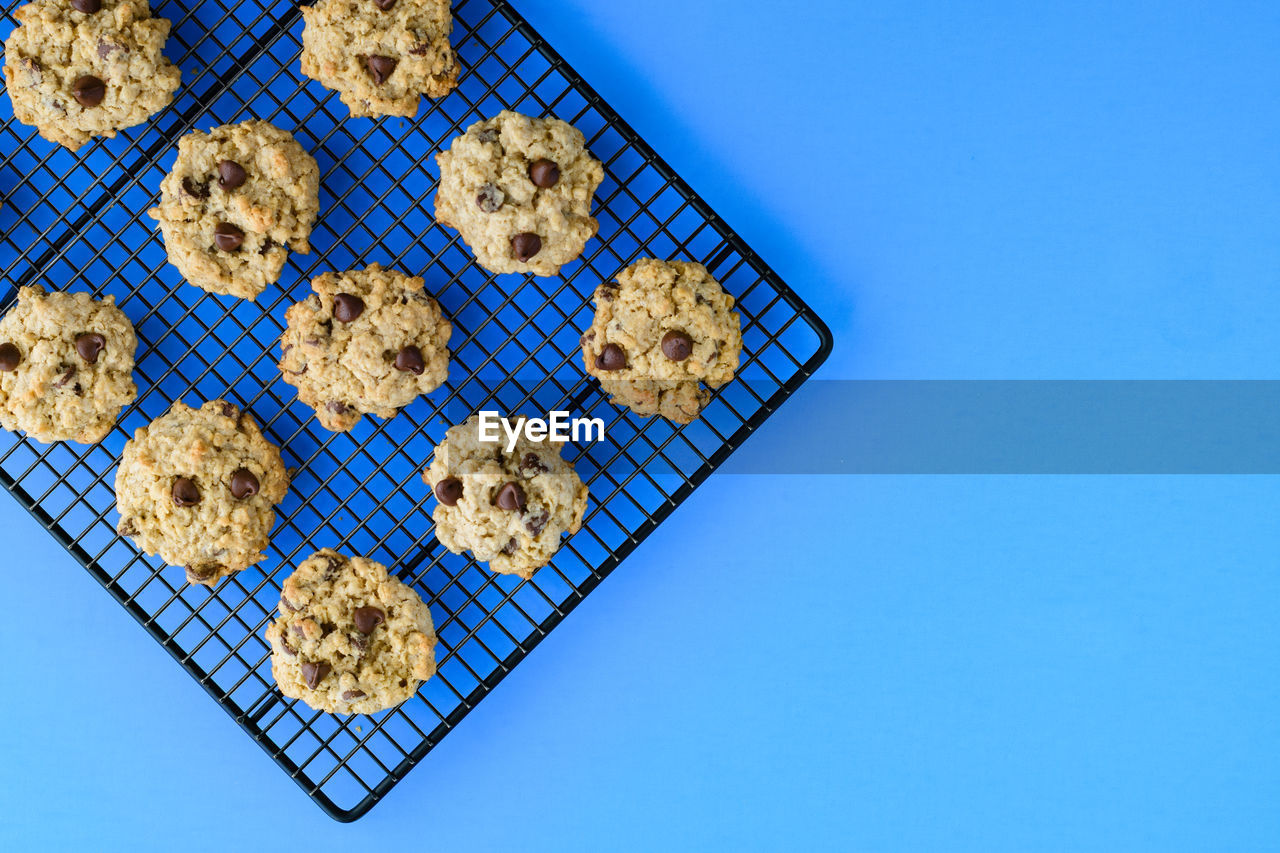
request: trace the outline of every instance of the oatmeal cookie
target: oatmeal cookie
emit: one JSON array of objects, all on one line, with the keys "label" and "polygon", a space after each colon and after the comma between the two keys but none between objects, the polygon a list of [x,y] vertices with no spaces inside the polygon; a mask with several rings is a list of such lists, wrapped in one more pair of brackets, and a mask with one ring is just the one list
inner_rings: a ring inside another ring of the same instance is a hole
[{"label": "oatmeal cookie", "polygon": [[214,400],[195,410],[178,401],[169,412],[136,431],[124,447],[115,482],[117,508],[121,517],[117,530],[149,554],[157,554],[168,564],[185,566],[188,581],[211,586],[221,578],[260,562],[275,520],[274,506],[284,499],[289,479],[278,448],[263,437],[253,417],[224,400]]},{"label": "oatmeal cookie", "polygon": [[34,0],[13,12],[20,25],[6,39],[4,75],[17,120],[36,127],[41,136],[74,151],[94,137],[114,137],[118,131],[141,124],[170,103],[182,74],[161,52],[171,27],[168,19],[151,17],[147,0]]},{"label": "oatmeal cookie", "polygon": [[436,670],[434,650],[437,641],[429,609],[414,590],[390,575],[382,564],[360,556],[349,558],[325,548],[304,561],[284,582],[278,616],[265,633],[272,649],[272,673],[281,692],[318,710],[341,714],[369,714],[396,706],[412,696]]},{"label": "oatmeal cookie", "polygon": [[121,409],[133,401],[137,392],[132,377],[137,339],[132,325],[110,295],[98,301],[86,293],[45,292],[40,286],[21,287],[16,305],[0,320],[0,423],[8,430],[20,430],[42,442],[69,440],[86,443],[101,441],[111,430]]},{"label": "oatmeal cookie", "polygon": [[460,66],[450,43],[452,18],[449,0],[321,0],[313,5],[300,7],[305,21],[301,59],[301,73],[336,91],[354,117],[389,115],[412,118],[418,111],[421,95],[439,99],[455,88]]},{"label": "oatmeal cookie", "polygon": [[213,128],[209,133],[193,132],[180,139],[176,163],[162,182],[160,204],[148,212],[159,224],[170,260],[190,283],[208,291],[252,300],[279,277],[290,250],[306,254],[311,250],[308,240],[318,209],[319,172],[315,159],[288,133],[264,121],[255,120]]},{"label": "oatmeal cookie", "polygon": [[615,282],[602,283],[595,292],[596,313],[591,327],[582,335],[582,352],[587,372],[596,377],[614,402],[645,416],[657,414],[678,423],[689,423],[699,415],[710,394],[704,387],[717,388],[731,380],[737,370],[742,344],[740,315],[732,309],[735,301],[699,263],[645,259],[624,270]]},{"label": "oatmeal cookie", "polygon": [[438,500],[433,512],[437,539],[454,554],[469,550],[495,572],[530,578],[535,570],[547,564],[559,548],[562,535],[577,533],[581,526],[590,493],[569,463],[561,457],[562,442],[529,440],[522,432],[512,452],[507,452],[505,434],[496,441],[481,441],[478,414],[467,421],[447,430],[445,439],[436,448],[423,478]]},{"label": "oatmeal cookie", "polygon": [[449,355],[447,345],[452,329],[435,300],[424,292],[424,280],[373,264],[368,269],[325,273],[312,280],[313,295],[287,309],[287,327],[280,340],[282,355],[279,366],[285,381],[298,388],[299,399],[314,410],[324,428],[335,431],[350,430],[366,412],[387,419],[411,401],[438,388],[447,378]]},{"label": "oatmeal cookie", "polygon": [[594,193],[604,178],[603,166],[586,150],[583,134],[564,121],[551,118],[533,118],[505,110],[496,117],[474,124],[436,157],[442,174],[434,211],[440,224],[457,229],[482,266],[495,273],[531,273],[542,276],[556,275],[561,266],[577,258],[598,229],[598,221],[590,215]]}]

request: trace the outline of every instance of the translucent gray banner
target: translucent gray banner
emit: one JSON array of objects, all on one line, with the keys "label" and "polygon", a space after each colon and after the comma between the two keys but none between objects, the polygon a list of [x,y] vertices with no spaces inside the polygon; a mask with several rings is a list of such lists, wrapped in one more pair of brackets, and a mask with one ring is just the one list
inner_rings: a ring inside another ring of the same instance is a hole
[{"label": "translucent gray banner", "polygon": [[783,474],[1280,474],[1280,381],[863,381],[811,380],[763,429],[764,433],[735,452],[720,470],[733,473]]}]

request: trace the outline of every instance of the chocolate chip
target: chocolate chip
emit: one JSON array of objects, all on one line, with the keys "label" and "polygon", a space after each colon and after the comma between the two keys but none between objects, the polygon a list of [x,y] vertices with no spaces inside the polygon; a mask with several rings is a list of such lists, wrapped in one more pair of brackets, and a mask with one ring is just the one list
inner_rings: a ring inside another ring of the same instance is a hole
[{"label": "chocolate chip", "polygon": [[486,128],[477,132],[476,137],[477,140],[482,143],[492,143],[497,141],[499,137],[499,134],[497,130],[493,128]]},{"label": "chocolate chip", "polygon": [[197,566],[186,566],[185,573],[188,581],[192,583],[199,583],[210,580],[220,574],[222,568],[220,564],[213,563]]},{"label": "chocolate chip", "polygon": [[259,255],[266,255],[275,248],[281,244],[275,243],[277,242],[270,238],[265,238],[259,249]]},{"label": "chocolate chip", "polygon": [[239,228],[229,223],[220,223],[215,227],[214,242],[219,251],[232,252],[239,248],[244,240],[244,232]]},{"label": "chocolate chip", "polygon": [[71,4],[72,8],[85,14],[93,14],[97,12],[101,9],[101,4],[100,0],[71,0]]},{"label": "chocolate chip", "polygon": [[424,370],[424,362],[421,350],[416,346],[410,345],[402,348],[396,356],[394,363],[395,368],[400,371],[421,375]]},{"label": "chocolate chip", "polygon": [[210,194],[208,182],[198,181],[190,177],[185,177],[182,182],[182,187],[185,193],[195,198],[202,199],[207,199]]},{"label": "chocolate chip", "polygon": [[326,404],[326,408],[331,412],[340,415],[344,414],[348,411],[348,407],[343,403],[339,401],[331,401]]},{"label": "chocolate chip", "polygon": [[521,262],[526,262],[538,254],[542,247],[542,241],[536,233],[525,232],[515,235],[511,240],[511,246],[514,257]]},{"label": "chocolate chip", "polygon": [[389,78],[394,71],[397,65],[397,60],[392,58],[378,55],[374,55],[366,57],[366,65],[371,76],[376,84],[381,84]]},{"label": "chocolate chip", "polygon": [[122,45],[102,39],[100,39],[97,46],[97,53],[99,57],[104,59],[108,57],[115,51],[124,49]]},{"label": "chocolate chip", "polygon": [[258,494],[260,485],[257,478],[252,472],[245,468],[240,468],[233,472],[230,483],[230,490],[235,498],[241,500]]},{"label": "chocolate chip", "polygon": [[541,188],[549,188],[553,186],[559,181],[561,174],[558,165],[549,159],[542,158],[533,162],[530,166],[528,172],[531,182]]},{"label": "chocolate chip", "polygon": [[435,485],[434,492],[438,500],[445,506],[455,506],[462,496],[463,492],[463,484],[458,478],[452,477],[447,477]]},{"label": "chocolate chip", "polygon": [[514,554],[518,548],[518,542],[513,536],[502,549],[502,553],[508,555]]},{"label": "chocolate chip", "polygon": [[545,527],[549,517],[549,512],[544,509],[537,513],[530,516],[525,523],[526,529],[534,536],[539,535]]},{"label": "chocolate chip", "polygon": [[74,365],[69,365],[64,367],[63,366],[63,371],[58,380],[54,383],[55,387],[63,387],[70,382],[77,372],[77,367]]},{"label": "chocolate chip", "polygon": [[526,505],[526,496],[522,487],[514,482],[507,482],[500,487],[495,495],[494,502],[500,509],[511,511],[522,511]]},{"label": "chocolate chip", "polygon": [[[357,689],[355,690],[350,690],[342,692],[342,698],[345,700],[351,700],[365,697],[367,695],[362,691]],[[384,8],[391,8],[388,6]]]},{"label": "chocolate chip", "polygon": [[306,634],[306,631],[301,622],[297,622],[292,625],[292,629],[300,638],[305,638]]},{"label": "chocolate chip", "polygon": [[431,44],[428,42],[424,42],[417,44],[408,51],[413,55],[420,57],[424,56],[431,51]]},{"label": "chocolate chip", "polygon": [[307,685],[310,689],[316,689],[320,682],[331,672],[332,668],[330,664],[321,662],[320,663],[305,662],[301,664],[301,670]]},{"label": "chocolate chip", "polygon": [[397,0],[372,0],[378,8],[383,11],[390,11],[395,5]]},{"label": "chocolate chip", "polygon": [[291,612],[298,612],[300,608],[296,606],[286,598],[283,595],[280,602],[283,607]]},{"label": "chocolate chip", "polygon": [[238,410],[235,405],[225,401],[222,401],[221,410],[222,415],[229,418],[234,418],[238,416]]},{"label": "chocolate chip", "polygon": [[598,369],[609,371],[621,370],[627,368],[627,360],[624,352],[620,346],[611,343],[605,345],[597,357],[595,364]]},{"label": "chocolate chip", "polygon": [[0,372],[13,372],[21,362],[22,358],[21,353],[17,347],[12,343],[7,342],[0,345]]},{"label": "chocolate chip", "polygon": [[400,679],[398,683],[400,687],[404,687],[407,686],[407,680],[405,679]]},{"label": "chocolate chip", "polygon": [[95,364],[100,354],[105,348],[106,342],[104,337],[97,333],[84,333],[77,336],[74,343],[77,352],[88,364]]},{"label": "chocolate chip", "polygon": [[138,532],[134,518],[122,518],[118,526],[117,531],[121,536],[135,536]]},{"label": "chocolate chip", "polygon": [[665,356],[674,361],[683,361],[691,355],[694,341],[688,335],[680,331],[673,330],[666,333],[661,340],[661,349]]},{"label": "chocolate chip", "polygon": [[105,83],[99,78],[89,75],[83,75],[74,81],[72,87],[72,93],[75,98],[83,107],[90,108],[98,106],[103,100],[105,96]]},{"label": "chocolate chip", "polygon": [[358,633],[348,633],[348,638],[351,643],[358,651],[363,652],[367,650],[370,641],[363,635]]},{"label": "chocolate chip", "polygon": [[332,633],[336,630],[336,626],[334,623],[326,621],[321,624],[321,638],[325,637]]},{"label": "chocolate chip", "polygon": [[530,469],[536,473],[546,472],[548,469],[541,461],[539,457],[534,453],[530,452],[525,455],[521,462],[520,468],[522,472],[526,469]]},{"label": "chocolate chip", "polygon": [[223,160],[218,163],[218,184],[224,191],[231,191],[241,186],[246,182],[247,174],[243,167],[233,161]]},{"label": "chocolate chip", "polygon": [[333,311],[335,319],[344,323],[352,322],[360,317],[366,307],[363,300],[356,296],[344,293],[334,295],[334,307]]},{"label": "chocolate chip", "polygon": [[486,183],[481,187],[476,197],[476,203],[479,209],[486,213],[493,213],[501,209],[505,201],[505,194],[500,188],[493,184]]},{"label": "chocolate chip", "polygon": [[281,645],[284,652],[293,657],[297,657],[297,651],[290,646],[282,637],[281,639]]},{"label": "chocolate chip", "polygon": [[369,635],[380,624],[385,621],[385,614],[381,609],[371,606],[364,606],[354,610],[353,617],[355,626],[362,634]]},{"label": "chocolate chip", "polygon": [[194,506],[200,503],[201,497],[198,487],[190,478],[180,477],[174,481],[171,490],[172,499],[177,506],[184,507]]}]

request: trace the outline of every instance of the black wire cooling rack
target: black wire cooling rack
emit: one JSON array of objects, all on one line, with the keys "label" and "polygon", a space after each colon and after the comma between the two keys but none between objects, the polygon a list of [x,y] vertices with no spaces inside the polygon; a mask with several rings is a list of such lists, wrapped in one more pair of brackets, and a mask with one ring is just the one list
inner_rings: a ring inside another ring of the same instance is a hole
[{"label": "black wire cooling rack", "polygon": [[[454,41],[465,69],[456,92],[424,105],[416,119],[351,119],[337,97],[298,73],[302,21],[291,2],[164,2],[153,10],[174,23],[166,52],[184,71],[176,102],[143,127],[70,154],[13,120],[10,100],[0,98],[0,261],[9,302],[21,284],[113,294],[138,330],[137,400],[102,444],[42,444],[0,433],[0,481],[332,818],[351,821],[369,810],[820,365],[832,347],[829,332],[816,316],[503,0],[456,2]],[[181,399],[193,404],[219,396],[251,410],[296,472],[264,562],[208,590],[184,584],[182,568],[166,568],[116,535],[113,488],[116,460],[131,433]],[[321,209],[309,256],[293,254],[280,282],[252,303],[214,296],[182,283],[146,215],[184,132],[259,117],[293,132],[322,166]],[[585,525],[531,581],[493,574],[466,556],[449,555],[434,539],[427,488],[417,475],[447,426],[482,408],[532,414],[557,409],[606,420],[607,440],[565,450],[592,492]],[[383,561],[428,600],[437,625],[439,673],[401,707],[378,715],[342,717],[317,713],[274,690],[264,632],[291,566],[323,546]],[[470,124],[505,108],[566,119],[582,130],[607,172],[594,206],[601,230],[582,257],[556,277],[493,276],[475,265],[467,248],[432,220],[436,152]],[[368,417],[349,434],[328,434],[280,380],[274,362],[285,307],[307,293],[310,276],[376,262],[422,275],[454,325],[449,383],[386,422]],[[590,322],[594,287],[642,256],[699,260],[739,299],[745,347],[739,378],[718,391],[699,421],[682,428],[615,409],[582,370],[577,338]]]}]

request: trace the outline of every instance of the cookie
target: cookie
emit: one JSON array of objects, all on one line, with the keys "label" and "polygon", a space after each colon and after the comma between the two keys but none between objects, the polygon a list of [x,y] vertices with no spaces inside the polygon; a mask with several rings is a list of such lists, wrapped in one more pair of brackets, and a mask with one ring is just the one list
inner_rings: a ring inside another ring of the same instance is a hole
[{"label": "cookie", "polygon": [[337,92],[353,117],[389,115],[413,118],[418,111],[421,95],[439,99],[455,88],[460,67],[450,43],[452,20],[449,0],[320,0],[313,6],[300,7],[305,21],[301,59],[301,73]]},{"label": "cookie", "polygon": [[177,161],[162,183],[160,204],[148,212],[159,224],[170,261],[193,285],[214,293],[252,299],[278,279],[290,250],[305,254],[311,251],[308,240],[318,209],[319,172],[315,159],[288,133],[262,120],[219,126],[206,133],[195,131],[179,140]]},{"label": "cookie", "polygon": [[25,286],[19,289],[18,301],[0,321],[0,425],[9,430],[20,430],[43,443],[67,440],[93,444],[111,432],[120,409],[133,401],[137,393],[132,377],[137,339],[132,325],[110,295],[98,301],[86,293],[45,292],[40,286]]},{"label": "cookie", "polygon": [[420,683],[436,673],[434,650],[437,641],[429,609],[414,590],[389,574],[383,565],[363,557],[347,557],[325,548],[301,563],[284,582],[277,619],[267,628],[266,637],[272,649],[272,674],[281,692],[317,710],[341,714],[370,714],[398,705],[415,694]]},{"label": "cookie", "polygon": [[612,401],[644,416],[657,414],[677,423],[689,423],[698,416],[710,395],[704,386],[715,389],[734,378],[742,346],[741,319],[733,309],[734,301],[700,263],[644,259],[620,273],[616,282],[602,283],[593,294],[596,308],[593,324],[581,337],[586,372],[598,378],[604,391],[612,396]]},{"label": "cookie", "polygon": [[436,157],[442,174],[435,204],[435,217],[441,224],[458,230],[482,266],[495,273],[531,273],[543,276],[555,275],[563,265],[577,258],[598,229],[598,221],[590,215],[593,195],[605,176],[602,165],[585,147],[583,134],[567,123],[553,118],[533,118],[505,110],[496,117],[474,124]]},{"label": "cookie", "polygon": [[288,488],[288,475],[277,447],[264,438],[252,416],[224,400],[213,400],[196,410],[176,401],[169,412],[136,431],[123,450],[115,482],[117,508],[121,517],[117,530],[148,554],[157,554],[168,564],[185,566],[188,581],[211,586],[221,578],[260,562],[275,520],[274,506],[282,501]]},{"label": "cookie", "polygon": [[454,554],[469,550],[495,572],[530,578],[535,570],[547,564],[558,549],[562,535],[576,533],[581,526],[590,493],[570,464],[560,457],[562,442],[533,442],[522,433],[509,453],[505,434],[496,441],[481,441],[478,414],[467,421],[447,430],[445,439],[435,448],[432,460],[423,477],[438,501],[432,512],[438,540]]},{"label": "cookie", "polygon": [[299,400],[314,409],[321,424],[331,431],[349,431],[365,413],[388,419],[409,402],[438,388],[447,378],[449,355],[447,345],[452,329],[435,300],[424,292],[424,280],[373,264],[364,270],[325,273],[312,280],[313,295],[286,310],[286,328],[280,339],[282,354],[279,366],[285,381],[298,389]]},{"label": "cookie", "polygon": [[94,137],[114,137],[118,131],[143,123],[170,103],[182,74],[161,52],[171,27],[168,19],[151,17],[146,0],[35,0],[12,13],[19,24],[6,40],[4,75],[17,121],[36,127],[41,136],[74,151]]}]

